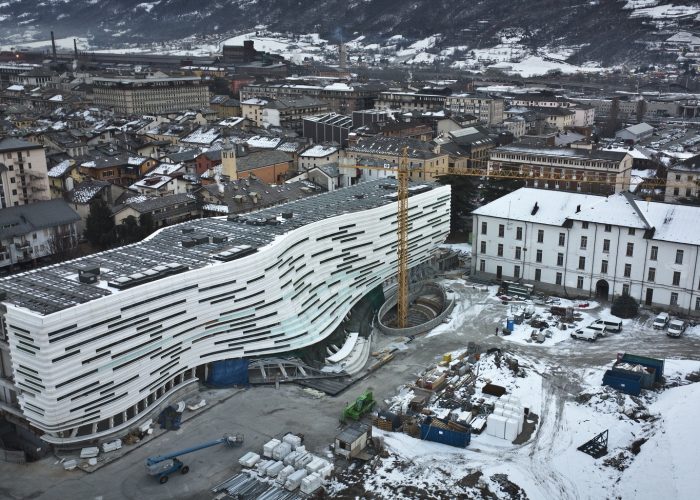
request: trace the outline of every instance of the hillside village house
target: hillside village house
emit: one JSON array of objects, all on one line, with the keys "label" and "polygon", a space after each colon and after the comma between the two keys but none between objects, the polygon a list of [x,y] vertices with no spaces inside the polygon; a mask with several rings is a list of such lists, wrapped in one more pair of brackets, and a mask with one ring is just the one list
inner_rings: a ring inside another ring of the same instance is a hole
[{"label": "hillside village house", "polygon": [[627,293],[642,305],[667,309],[680,314],[700,315],[700,275],[697,271],[700,260],[700,207],[641,201],[629,193],[614,194],[607,197],[593,195],[522,188],[473,211],[473,273],[478,277],[525,281],[537,288],[570,297],[609,299]]}]

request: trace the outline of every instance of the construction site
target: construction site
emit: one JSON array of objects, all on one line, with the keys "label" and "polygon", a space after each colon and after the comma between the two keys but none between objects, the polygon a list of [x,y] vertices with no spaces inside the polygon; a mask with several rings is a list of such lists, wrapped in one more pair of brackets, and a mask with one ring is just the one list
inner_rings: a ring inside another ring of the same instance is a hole
[{"label": "construction site", "polygon": [[[614,484],[616,494],[629,495],[645,472],[638,464],[648,461],[643,444],[665,429],[657,407],[700,377],[700,362],[686,360],[700,350],[700,333],[691,328],[681,340],[655,334],[648,310],[584,344],[574,334],[598,321],[612,323],[609,304],[547,295],[532,285],[474,277],[470,244],[444,244],[449,231],[450,187],[431,183],[410,183],[407,162],[402,161],[395,180],[373,181],[235,218],[194,221],[163,229],[139,244],[23,274],[1,283],[8,309],[4,312],[23,412],[11,411],[3,432],[2,495],[8,498],[99,498],[285,499],[318,497],[351,498],[596,498]],[[645,392],[630,394],[604,377],[641,379],[653,367],[654,378],[645,377]],[[621,364],[607,370],[616,353]]]}]

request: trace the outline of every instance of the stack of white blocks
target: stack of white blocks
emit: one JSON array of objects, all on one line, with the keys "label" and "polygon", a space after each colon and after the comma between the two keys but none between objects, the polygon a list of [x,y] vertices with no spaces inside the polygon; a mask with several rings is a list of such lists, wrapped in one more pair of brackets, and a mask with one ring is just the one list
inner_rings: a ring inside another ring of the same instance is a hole
[{"label": "stack of white blocks", "polygon": [[522,432],[524,417],[524,409],[518,398],[508,395],[504,395],[494,404],[494,412],[488,417],[487,421],[486,434],[512,441]]},{"label": "stack of white blocks", "polygon": [[327,460],[307,452],[300,437],[293,434],[286,434],[282,440],[272,439],[263,445],[263,456],[269,460],[261,460],[260,456],[250,451],[239,460],[242,466],[251,467],[255,466],[259,475],[264,477],[275,478],[276,483],[291,491],[298,488],[305,493],[312,493],[322,486],[327,478],[331,475],[334,466]]}]

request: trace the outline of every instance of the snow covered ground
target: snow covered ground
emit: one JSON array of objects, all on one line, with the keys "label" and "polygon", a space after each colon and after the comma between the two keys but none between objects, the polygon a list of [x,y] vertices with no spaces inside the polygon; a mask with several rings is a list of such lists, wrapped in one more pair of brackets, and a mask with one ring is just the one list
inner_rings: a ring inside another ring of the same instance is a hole
[{"label": "snow covered ground", "polygon": [[[373,429],[374,436],[382,437],[386,453],[370,465],[342,472],[328,488],[331,495],[361,498],[465,498],[594,499],[607,498],[638,499],[694,499],[700,486],[700,477],[692,470],[700,439],[692,421],[700,406],[700,361],[676,358],[698,357],[700,326],[689,328],[683,338],[671,339],[650,327],[653,316],[643,312],[639,318],[623,320],[623,330],[592,343],[571,339],[567,330],[540,344],[526,342],[531,326],[506,337],[493,335],[496,324],[501,326],[511,307],[497,300],[495,287],[474,286],[459,279],[442,281],[459,299],[448,323],[439,326],[424,338],[426,342],[447,342],[464,347],[450,352],[454,361],[472,340],[485,348],[496,346],[503,352],[498,362],[495,353],[483,354],[472,370],[477,376],[471,401],[496,402],[496,398],[480,392],[486,382],[503,386],[537,417],[534,431],[517,444],[484,434],[473,435],[468,448],[462,449],[420,440],[404,434]],[[638,398],[601,385],[604,372],[613,365],[618,351],[665,358],[665,385],[653,390],[644,390]],[[577,301],[560,298],[556,305],[576,308],[581,317],[577,325],[584,326],[598,318],[612,318],[608,306],[591,301]],[[416,394],[411,377],[381,406],[406,413],[410,401]],[[597,460],[576,449],[607,429],[608,433],[608,453]],[[462,418],[466,412],[461,408],[434,398],[426,407],[440,418]],[[535,313],[547,321],[549,305],[536,305]],[[457,381],[455,399],[469,397]]]},{"label": "snow covered ground", "polygon": [[[690,500],[697,497],[700,478],[694,471],[700,434],[694,431],[694,417],[700,409],[700,384],[688,382],[685,375],[700,370],[700,361],[670,360],[666,362],[667,386],[657,391],[644,391],[640,397],[631,397],[600,385],[606,366],[597,366],[571,374],[572,386],[558,387],[551,377],[562,368],[547,361],[517,358],[520,374],[515,374],[509,365],[502,361],[499,366],[494,355],[485,355],[479,362],[475,397],[482,397],[480,389],[487,382],[504,386],[538,417],[537,427],[528,441],[519,445],[484,434],[474,435],[466,450],[419,440],[404,434],[373,429],[373,435],[381,437],[388,454],[373,466],[373,470],[357,468],[342,475],[329,487],[331,494],[360,493],[356,485],[362,484],[363,493],[378,498],[465,498],[596,499],[602,498],[643,499],[669,498]],[[577,450],[579,446],[605,430],[609,430],[608,453],[603,458],[595,459]],[[410,400],[412,393],[404,389],[394,401]],[[358,481],[353,490],[347,488],[352,481]]]}]

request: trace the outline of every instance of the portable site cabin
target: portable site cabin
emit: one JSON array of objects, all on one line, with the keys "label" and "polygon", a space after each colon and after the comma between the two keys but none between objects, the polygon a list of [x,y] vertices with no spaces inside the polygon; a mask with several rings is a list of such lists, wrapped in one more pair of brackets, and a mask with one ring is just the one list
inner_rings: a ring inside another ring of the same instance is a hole
[{"label": "portable site cabin", "polygon": [[345,428],[335,439],[335,453],[349,460],[358,457],[367,446],[371,436],[371,427],[362,425]]}]

